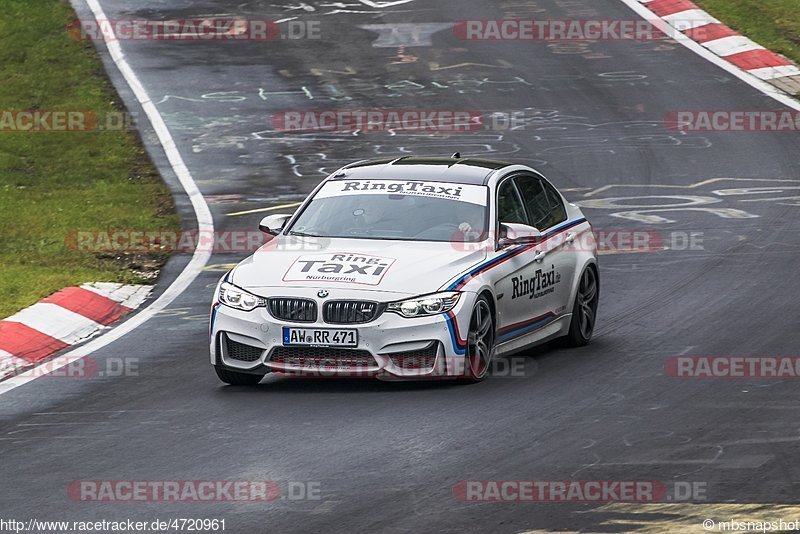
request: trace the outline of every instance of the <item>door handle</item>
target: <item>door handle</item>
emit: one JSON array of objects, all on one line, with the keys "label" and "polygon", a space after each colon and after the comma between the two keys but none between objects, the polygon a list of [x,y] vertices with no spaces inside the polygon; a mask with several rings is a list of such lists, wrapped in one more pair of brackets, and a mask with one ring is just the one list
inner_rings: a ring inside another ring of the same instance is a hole
[{"label": "door handle", "polygon": [[535,262],[542,262],[547,253],[546,251],[538,250],[535,254],[533,258],[534,263]]},{"label": "door handle", "polygon": [[565,244],[569,244],[573,243],[576,234],[571,232],[570,232],[566,234],[565,240]]}]

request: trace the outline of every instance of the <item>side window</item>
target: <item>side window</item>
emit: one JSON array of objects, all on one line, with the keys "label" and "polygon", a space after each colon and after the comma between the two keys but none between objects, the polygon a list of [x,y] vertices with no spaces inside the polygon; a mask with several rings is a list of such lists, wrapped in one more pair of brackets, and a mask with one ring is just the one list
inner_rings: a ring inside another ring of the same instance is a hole
[{"label": "side window", "polygon": [[542,186],[541,180],[533,176],[527,175],[520,175],[515,178],[531,223],[530,224],[541,231],[550,227],[546,224],[549,217],[550,209],[550,203]]},{"label": "side window", "polygon": [[529,217],[531,221],[531,225],[542,231],[552,227],[566,220],[566,212],[559,196],[549,183],[537,177],[529,175],[522,175],[515,178],[526,208]]},{"label": "side window", "polygon": [[561,223],[567,220],[567,213],[561,197],[551,184],[544,182],[542,184],[547,194],[551,208],[551,222],[550,227]]},{"label": "side window", "polygon": [[529,224],[525,212],[522,202],[512,179],[507,179],[500,184],[497,194],[497,204],[498,222],[505,223],[512,223]]}]

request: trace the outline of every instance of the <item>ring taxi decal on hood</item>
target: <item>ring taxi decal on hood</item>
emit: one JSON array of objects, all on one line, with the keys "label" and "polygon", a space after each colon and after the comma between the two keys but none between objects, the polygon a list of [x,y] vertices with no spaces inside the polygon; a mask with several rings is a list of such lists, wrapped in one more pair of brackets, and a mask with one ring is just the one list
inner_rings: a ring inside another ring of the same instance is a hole
[{"label": "ring taxi decal on hood", "polygon": [[315,198],[324,198],[355,194],[359,195],[380,194],[421,196],[466,202],[483,206],[487,205],[487,187],[478,185],[438,182],[392,180],[336,180],[327,182],[315,196]]},{"label": "ring taxi decal on hood", "polygon": [[392,258],[374,256],[361,253],[326,253],[322,254],[306,255],[296,259],[283,276],[283,282],[337,282],[367,285],[379,285],[386,273],[396,260]]}]

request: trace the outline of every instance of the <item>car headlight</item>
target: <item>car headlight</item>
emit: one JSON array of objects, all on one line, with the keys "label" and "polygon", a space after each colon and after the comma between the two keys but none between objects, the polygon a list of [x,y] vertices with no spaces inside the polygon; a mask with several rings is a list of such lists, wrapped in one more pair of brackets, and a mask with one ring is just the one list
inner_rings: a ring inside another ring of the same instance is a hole
[{"label": "car headlight", "polygon": [[251,311],[257,307],[266,305],[266,299],[253,295],[229,283],[225,282],[220,286],[219,297],[219,301],[227,306],[244,311]]},{"label": "car headlight", "polygon": [[450,311],[457,303],[460,297],[460,292],[443,292],[441,293],[431,294],[400,301],[389,303],[386,310],[397,313],[405,317],[417,317],[433,315]]}]

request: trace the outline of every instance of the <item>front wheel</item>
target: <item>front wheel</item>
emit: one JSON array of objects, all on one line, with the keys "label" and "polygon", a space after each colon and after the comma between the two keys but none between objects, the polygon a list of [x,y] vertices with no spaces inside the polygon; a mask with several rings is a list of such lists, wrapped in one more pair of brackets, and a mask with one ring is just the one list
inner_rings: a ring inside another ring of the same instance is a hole
[{"label": "front wheel", "polygon": [[232,371],[226,368],[218,366],[214,366],[215,372],[220,380],[228,384],[233,385],[250,386],[258,384],[264,376],[263,374],[251,374]]},{"label": "front wheel", "polygon": [[475,305],[470,320],[467,342],[467,349],[465,367],[465,380],[469,382],[477,382],[482,380],[487,374],[494,352],[495,330],[490,306],[485,296],[480,296]]},{"label": "front wheel", "polygon": [[598,278],[595,269],[590,266],[582,273],[573,309],[569,332],[564,338],[568,345],[578,347],[587,345],[591,339],[595,325],[599,296],[599,287]]}]

